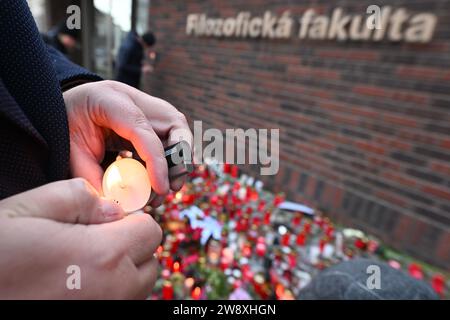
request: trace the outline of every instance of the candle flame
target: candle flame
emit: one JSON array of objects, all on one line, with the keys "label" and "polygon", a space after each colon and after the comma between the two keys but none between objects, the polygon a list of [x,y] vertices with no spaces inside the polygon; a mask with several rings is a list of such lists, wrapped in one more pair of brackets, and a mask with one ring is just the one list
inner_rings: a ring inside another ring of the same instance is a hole
[{"label": "candle flame", "polygon": [[192,292],[192,298],[196,300],[198,300],[200,298],[201,294],[201,288],[199,287],[195,287],[193,291]]},{"label": "candle flame", "polygon": [[177,192],[175,195],[175,197],[177,200],[181,200],[183,195],[181,192]]},{"label": "candle flame", "polygon": [[194,285],[195,281],[194,278],[190,277],[188,278],[186,278],[185,281],[185,286],[189,288],[190,288]]},{"label": "candle flame", "polygon": [[277,284],[276,287],[276,295],[278,299],[281,299],[283,297],[284,293],[284,288],[282,284]]},{"label": "candle flame", "polygon": [[122,177],[118,168],[114,163],[110,168],[108,175],[106,178],[106,185],[109,190],[111,190],[112,187],[116,185],[118,185],[122,188],[124,188],[125,187],[123,183]]}]

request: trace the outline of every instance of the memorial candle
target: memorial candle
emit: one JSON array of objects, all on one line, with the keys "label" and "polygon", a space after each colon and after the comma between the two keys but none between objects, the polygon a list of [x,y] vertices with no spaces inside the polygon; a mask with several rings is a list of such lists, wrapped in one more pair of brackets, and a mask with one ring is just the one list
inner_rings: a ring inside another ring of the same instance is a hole
[{"label": "memorial candle", "polygon": [[309,234],[311,230],[311,223],[307,222],[307,224],[306,222],[303,228],[303,232],[306,234]]},{"label": "memorial candle", "polygon": [[107,169],[104,174],[102,186],[105,197],[118,203],[123,208],[125,212],[129,213],[143,208],[149,200],[151,192],[151,185],[146,168],[138,161],[131,158],[123,158],[119,156]]},{"label": "memorial candle", "polygon": [[173,268],[172,268],[174,273],[180,272],[181,267],[180,266],[180,262],[177,261],[173,263]]},{"label": "memorial candle", "polygon": [[[116,202],[121,205],[125,212],[130,213],[141,209],[146,205],[150,198],[151,190],[151,185],[147,170],[140,162],[132,158],[132,153],[129,151],[123,151],[124,157],[118,156],[115,161],[107,168],[103,177],[102,187],[105,197]],[[169,179],[174,179],[192,172],[193,168],[191,158],[191,152],[189,144],[183,140],[171,146],[167,147],[164,151],[165,158],[169,169]]]},{"label": "memorial candle", "polygon": [[238,166],[234,165],[231,168],[231,175],[233,178],[237,178],[239,173],[239,169]]},{"label": "memorial candle", "polygon": [[319,244],[319,248],[320,254],[323,254],[325,246],[327,242],[328,241],[324,238],[322,238],[321,240],[320,238]]},{"label": "memorial candle", "polygon": [[185,279],[184,284],[186,291],[187,292],[191,292],[192,288],[195,283],[195,279],[191,277],[189,277]]},{"label": "memorial candle", "polygon": [[268,211],[264,214],[264,223],[265,225],[269,225],[270,223],[271,217],[271,213],[272,212]]},{"label": "memorial candle", "polygon": [[432,281],[431,284],[433,289],[439,294],[442,299],[445,291],[445,279],[443,275],[441,274],[437,274],[432,277]]},{"label": "memorial candle", "polygon": [[288,232],[282,236],[281,243],[284,246],[288,246],[290,242],[291,236],[289,232]]},{"label": "memorial candle", "polygon": [[195,287],[192,291],[191,296],[193,300],[200,300],[202,292],[202,289],[199,287]]},{"label": "memorial candle", "polygon": [[162,298],[165,300],[171,300],[173,299],[174,291],[173,287],[170,281],[164,281],[163,287],[162,290]]},{"label": "memorial candle", "polygon": [[305,243],[305,235],[302,231],[302,233],[300,233],[297,235],[296,242],[299,246],[303,246]]},{"label": "memorial candle", "polygon": [[277,300],[281,300],[283,298],[285,289],[283,285],[279,283],[276,286],[275,293]]},{"label": "memorial candle", "polygon": [[293,219],[293,225],[295,226],[299,226],[301,222],[302,218],[302,217],[301,213],[297,213]]},{"label": "memorial candle", "polygon": [[411,263],[408,269],[410,276],[416,279],[421,280],[422,280],[424,276],[423,274],[422,267],[419,265],[415,263]]},{"label": "memorial candle", "polygon": [[168,255],[170,256],[166,256],[165,265],[166,263],[166,268],[170,269],[168,270],[173,270],[173,264],[174,264],[172,256]]},{"label": "memorial candle", "polygon": [[264,237],[259,237],[257,241],[256,248],[256,254],[261,257],[263,257],[266,253],[266,246],[265,242]]}]

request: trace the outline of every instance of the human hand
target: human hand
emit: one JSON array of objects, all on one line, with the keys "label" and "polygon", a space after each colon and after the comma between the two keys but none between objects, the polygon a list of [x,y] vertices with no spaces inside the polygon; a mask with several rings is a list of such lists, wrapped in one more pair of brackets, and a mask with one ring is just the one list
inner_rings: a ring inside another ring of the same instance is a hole
[{"label": "human hand", "polygon": [[[149,215],[143,214],[130,215],[122,219],[124,213],[120,207],[112,202],[100,198],[96,192],[85,180],[78,178],[53,183],[10,197],[0,201],[0,257],[0,299],[123,299],[146,298],[150,293],[157,275],[157,261],[152,255],[161,241],[161,229]],[[67,279],[70,275],[66,273],[70,264],[80,267],[81,289],[69,290],[66,284]]]},{"label": "human hand", "polygon": [[146,165],[153,191],[158,195],[149,203],[154,207],[159,206],[170,189],[177,191],[182,187],[185,177],[181,177],[170,182],[169,186],[167,163],[164,157],[164,146],[168,146],[185,139],[192,147],[192,134],[185,119],[184,115],[166,101],[153,97],[127,85],[113,81],[101,81],[81,85],[66,91],[64,97],[69,121],[70,139],[70,163],[72,175],[76,177],[84,177],[101,193],[103,171],[99,164],[102,160],[106,149],[112,148],[118,150],[128,148],[132,145]]},{"label": "human hand", "polygon": [[154,69],[152,65],[146,64],[145,63],[142,67],[142,71],[145,75],[146,74],[153,72]]}]

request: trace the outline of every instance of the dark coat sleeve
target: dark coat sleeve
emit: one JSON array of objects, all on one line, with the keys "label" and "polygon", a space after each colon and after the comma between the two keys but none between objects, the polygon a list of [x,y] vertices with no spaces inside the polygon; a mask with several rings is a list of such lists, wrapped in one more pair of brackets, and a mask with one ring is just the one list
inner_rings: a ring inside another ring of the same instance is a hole
[{"label": "dark coat sleeve", "polygon": [[66,56],[54,48],[47,45],[47,48],[55,70],[57,78],[63,91],[71,88],[82,83],[88,82],[99,81],[103,79],[97,75],[74,63],[67,59]]},{"label": "dark coat sleeve", "polygon": [[84,82],[100,80],[101,78],[69,61],[60,53],[53,49],[48,49],[41,37],[25,0],[0,0],[0,67],[0,199],[28,190],[53,181],[69,178],[70,141],[67,117],[62,90]]},{"label": "dark coat sleeve", "polygon": [[141,72],[141,65],[137,63],[133,62],[135,61],[130,62],[130,60],[133,60],[131,56],[132,56],[132,52],[125,52],[124,55],[120,64],[120,69],[123,71],[133,75],[137,77],[139,77],[139,76]]},{"label": "dark coat sleeve", "polygon": [[116,80],[127,84],[134,87],[138,87],[140,82],[142,62],[143,56],[143,48],[136,39],[136,33],[130,32],[124,40],[119,50],[116,62]]}]

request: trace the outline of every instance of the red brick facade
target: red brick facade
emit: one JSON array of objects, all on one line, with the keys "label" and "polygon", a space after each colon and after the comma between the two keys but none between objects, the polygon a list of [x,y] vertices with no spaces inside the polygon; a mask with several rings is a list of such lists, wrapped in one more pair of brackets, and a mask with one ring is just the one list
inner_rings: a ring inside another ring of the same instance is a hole
[{"label": "red brick facade", "polygon": [[[414,12],[430,12],[437,15],[438,20],[433,40],[426,44],[308,40],[300,40],[296,37],[281,40],[265,39],[215,38],[188,36],[185,31],[187,14],[192,13],[205,13],[213,17],[234,17],[239,11],[248,11],[255,15],[268,10],[278,14],[288,9],[296,21],[309,7],[326,14],[338,6],[349,12],[362,14],[373,1],[357,0],[331,1],[275,1],[259,0],[237,1],[172,1],[152,0],[150,10],[151,27],[157,34],[159,60],[154,74],[144,80],[146,90],[171,102],[184,112],[190,121],[204,120],[203,127],[230,128],[280,128],[280,172],[276,177],[261,177],[272,191],[285,191],[289,199],[306,201],[321,208],[336,221],[374,233],[393,246],[434,264],[450,269],[450,0],[378,1],[379,5],[387,4],[393,7],[403,7]],[[253,175],[259,175],[257,168],[247,167]]]}]

